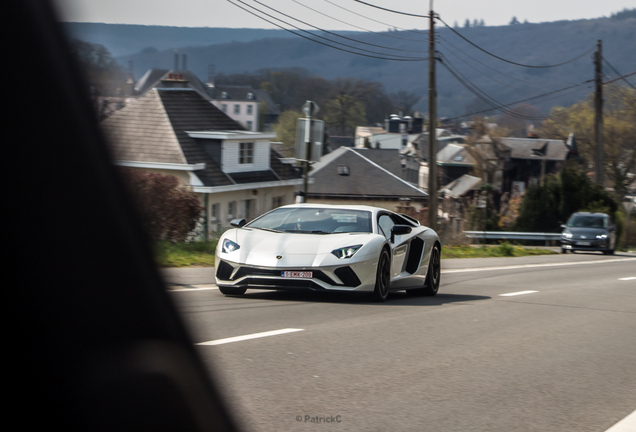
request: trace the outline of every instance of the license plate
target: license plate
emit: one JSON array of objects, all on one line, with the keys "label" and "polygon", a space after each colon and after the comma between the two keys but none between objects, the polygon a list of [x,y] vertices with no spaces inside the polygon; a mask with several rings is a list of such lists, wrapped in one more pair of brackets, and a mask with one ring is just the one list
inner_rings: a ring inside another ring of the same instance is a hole
[{"label": "license plate", "polygon": [[582,246],[590,246],[591,244],[591,242],[578,242],[575,244]]},{"label": "license plate", "polygon": [[281,277],[286,278],[312,278],[313,276],[313,272],[311,271],[282,271],[281,273]]}]

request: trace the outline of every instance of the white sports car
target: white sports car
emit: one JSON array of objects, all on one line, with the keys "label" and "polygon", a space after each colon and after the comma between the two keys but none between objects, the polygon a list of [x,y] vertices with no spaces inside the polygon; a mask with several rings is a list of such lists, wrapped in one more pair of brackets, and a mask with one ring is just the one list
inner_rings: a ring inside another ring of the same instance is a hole
[{"label": "white sports car", "polygon": [[413,295],[436,295],[440,284],[440,259],[441,243],[434,229],[423,226],[415,219],[383,209],[369,206],[340,206],[316,204],[296,204],[277,208],[246,224],[244,219],[233,220],[231,224],[236,227],[225,232],[220,239],[216,251],[216,281],[221,293],[228,295],[243,295],[247,289],[300,289],[361,292],[371,293],[376,300],[384,301],[391,290],[404,290]]}]

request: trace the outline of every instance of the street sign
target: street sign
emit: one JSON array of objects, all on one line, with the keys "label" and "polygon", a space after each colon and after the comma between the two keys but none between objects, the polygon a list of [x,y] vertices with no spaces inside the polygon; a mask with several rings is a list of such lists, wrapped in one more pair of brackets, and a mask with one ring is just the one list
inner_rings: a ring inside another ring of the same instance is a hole
[{"label": "street sign", "polygon": [[307,117],[311,117],[315,115],[319,110],[318,106],[315,102],[311,101],[307,101],[302,107],[302,111]]},{"label": "street sign", "polygon": [[297,122],[296,136],[295,155],[295,159],[314,161],[319,161],[322,155],[322,144],[324,132],[324,121],[318,120],[311,120],[311,134],[309,138],[311,144],[310,149],[310,155],[307,157],[307,145],[306,140],[307,126],[309,123],[309,119],[299,118]]}]

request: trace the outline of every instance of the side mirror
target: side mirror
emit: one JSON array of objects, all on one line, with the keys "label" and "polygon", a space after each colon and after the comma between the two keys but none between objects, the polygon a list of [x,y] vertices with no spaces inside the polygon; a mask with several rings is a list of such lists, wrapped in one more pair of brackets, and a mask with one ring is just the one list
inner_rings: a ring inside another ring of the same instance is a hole
[{"label": "side mirror", "polygon": [[560,227],[562,228],[566,228],[566,225],[565,224],[561,224]]},{"label": "side mirror", "polygon": [[240,228],[246,225],[247,221],[246,220],[241,218],[242,219],[233,219],[230,223],[230,225],[235,227]]},{"label": "side mirror", "polygon": [[402,235],[411,233],[412,229],[410,226],[406,225],[394,225],[391,230],[391,242],[393,243],[395,240],[395,235]]}]

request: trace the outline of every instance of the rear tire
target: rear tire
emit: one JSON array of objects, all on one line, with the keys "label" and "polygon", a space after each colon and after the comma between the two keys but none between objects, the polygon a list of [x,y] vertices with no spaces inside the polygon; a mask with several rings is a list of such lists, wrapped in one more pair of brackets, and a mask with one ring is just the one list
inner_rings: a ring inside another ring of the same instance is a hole
[{"label": "rear tire", "polygon": [[387,299],[390,286],[390,277],[391,269],[389,252],[385,249],[383,249],[380,255],[377,266],[375,288],[372,296],[374,301],[383,302]]},{"label": "rear tire", "polygon": [[224,287],[218,286],[219,290],[222,294],[227,295],[231,295],[238,296],[242,295],[246,292],[246,288],[236,287]]}]

